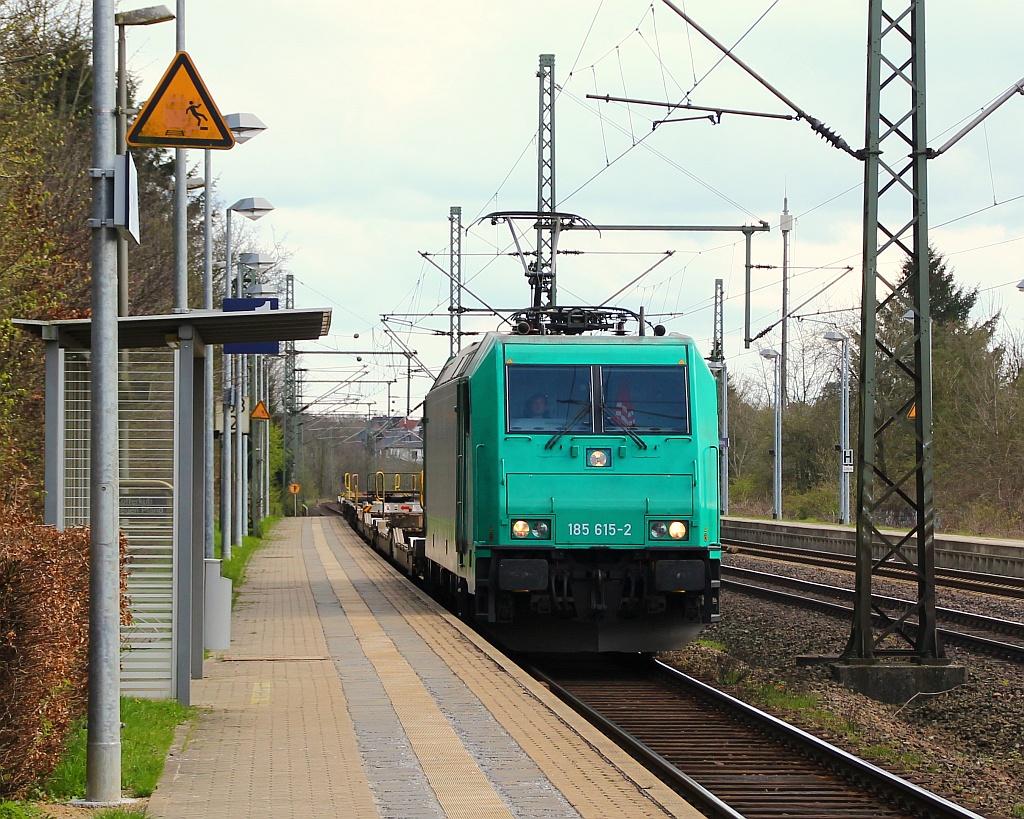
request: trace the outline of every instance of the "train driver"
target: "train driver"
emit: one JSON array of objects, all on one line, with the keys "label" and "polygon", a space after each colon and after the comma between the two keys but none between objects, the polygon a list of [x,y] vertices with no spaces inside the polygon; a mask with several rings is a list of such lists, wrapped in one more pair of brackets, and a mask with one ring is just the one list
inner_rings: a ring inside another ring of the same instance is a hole
[{"label": "train driver", "polygon": [[542,393],[534,393],[520,407],[520,413],[511,419],[511,428],[521,430],[534,430],[546,428],[548,423],[540,419],[549,419],[547,396]]},{"label": "train driver", "polygon": [[529,398],[526,404],[525,418],[545,418],[549,417],[547,409],[547,398],[544,394],[536,393]]}]

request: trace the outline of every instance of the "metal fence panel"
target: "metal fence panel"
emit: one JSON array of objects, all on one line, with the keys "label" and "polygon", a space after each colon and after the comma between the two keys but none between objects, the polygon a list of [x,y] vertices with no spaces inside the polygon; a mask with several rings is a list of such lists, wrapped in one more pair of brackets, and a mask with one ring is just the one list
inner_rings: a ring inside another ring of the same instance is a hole
[{"label": "metal fence panel", "polygon": [[[173,694],[173,619],[174,353],[173,349],[122,351],[119,370],[120,522],[128,543],[128,590],[133,624],[122,628],[121,683],[123,695],[148,698],[171,698]],[[68,351],[65,357],[65,525],[86,525],[89,517],[89,353]]]}]

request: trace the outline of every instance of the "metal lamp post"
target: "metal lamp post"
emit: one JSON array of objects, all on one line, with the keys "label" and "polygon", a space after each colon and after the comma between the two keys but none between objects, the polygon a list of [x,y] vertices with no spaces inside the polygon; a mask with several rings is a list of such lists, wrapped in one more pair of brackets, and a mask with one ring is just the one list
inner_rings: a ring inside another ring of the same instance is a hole
[{"label": "metal lamp post", "polygon": [[[261,436],[268,432],[267,425],[262,425],[261,435],[258,436],[255,429],[250,428],[250,439],[253,458],[253,482],[249,480],[249,452],[245,446],[241,446],[240,481],[235,494],[244,507],[250,509],[257,537],[259,536],[258,523],[266,515],[261,513],[257,500],[262,482],[259,471],[262,465],[264,449]],[[237,260],[238,277],[242,280],[244,298],[271,298],[277,294],[267,285],[260,283],[260,274],[276,265],[276,261],[264,253],[238,253]],[[245,356],[246,364],[242,369],[244,382],[241,394],[250,398],[251,406],[265,397],[261,392],[262,368],[265,361],[263,354]]]},{"label": "metal lamp post", "polygon": [[[108,217],[114,210],[114,172],[120,131],[117,104],[115,41],[112,25],[116,17],[112,0],[94,0],[92,20],[92,62],[95,80],[91,97],[91,160],[89,169],[92,191],[92,211],[88,224],[91,234],[91,292],[92,324],[90,402],[89,520],[90,524],[88,685],[86,775],[86,801],[90,806],[115,805],[121,802],[120,676],[119,515],[118,377],[118,316],[117,233]],[[116,25],[123,36],[124,22]],[[124,79],[123,62],[119,74]]]},{"label": "metal lamp post", "polygon": [[[206,384],[206,398],[204,436],[205,467],[204,476],[204,553],[206,558],[214,558],[214,414],[215,408],[213,358],[208,354],[204,361],[204,376]],[[204,151],[204,253],[203,308],[209,310],[213,309],[212,213],[211,205],[213,182],[211,150]],[[244,113],[226,115],[225,122],[234,135],[236,143],[243,143],[267,128],[255,115]]]},{"label": "metal lamp post", "polygon": [[86,779],[86,801],[93,803],[120,803],[121,754],[119,692],[119,636],[118,451],[116,230],[109,223],[108,214],[113,208],[113,173],[115,165],[116,133],[115,110],[113,1],[96,0],[93,5],[93,32],[92,149],[89,175],[92,183],[91,262],[92,347],[90,397],[92,420],[90,435],[90,589],[88,678],[89,686]]},{"label": "metal lamp post", "polygon": [[[231,357],[227,355],[223,357],[224,415],[224,429],[222,437],[221,489],[221,526],[222,534],[221,559],[230,559],[232,544],[241,545],[244,532],[244,496],[239,493],[242,488],[242,474],[244,450],[241,432],[233,436],[231,430],[232,408],[240,421],[242,410],[242,380],[244,376],[244,363],[237,366],[239,383],[236,388]],[[258,197],[242,198],[226,210],[225,298],[232,296],[232,283],[231,278],[233,258],[231,216],[234,211],[255,221],[273,210],[273,206],[265,199]],[[235,292],[238,298],[242,295],[241,276],[236,276]],[[236,480],[232,480],[232,462],[234,460]]]},{"label": "metal lamp post", "polygon": [[849,337],[840,331],[830,330],[823,336],[828,341],[841,343],[841,371],[840,375],[841,391],[840,424],[839,491],[838,501],[839,511],[838,519],[841,524],[850,523],[850,476],[853,471],[853,454],[850,448],[849,385],[850,358],[849,347]]},{"label": "metal lamp post", "polygon": [[[269,422],[260,425],[258,432],[252,429],[253,481],[246,495],[249,499],[254,523],[257,527],[269,514],[269,464],[268,457],[270,441]],[[253,382],[250,391],[254,403],[263,402],[265,406],[269,405],[269,396],[267,388],[267,359],[264,354],[253,355],[251,369]],[[275,261],[259,253],[240,254],[241,265],[263,272],[275,265]],[[246,286],[246,297],[265,299],[277,297],[277,290],[272,285],[258,281]],[[256,536],[260,536],[258,527]]]},{"label": "metal lamp post", "polygon": [[[125,28],[129,26],[144,26],[172,20],[176,17],[166,6],[161,5],[115,13],[114,20],[118,30],[117,51],[117,155],[124,155],[127,151],[127,122],[128,110],[127,87],[127,57]],[[118,315],[127,315],[129,311],[127,268],[127,238],[119,234],[117,244]]]},{"label": "metal lamp post", "polygon": [[773,519],[782,519],[782,489],[781,485],[782,471],[782,404],[780,392],[779,352],[770,348],[761,350],[759,354],[764,358],[773,361],[774,380],[773,397],[774,410],[773,427]]}]

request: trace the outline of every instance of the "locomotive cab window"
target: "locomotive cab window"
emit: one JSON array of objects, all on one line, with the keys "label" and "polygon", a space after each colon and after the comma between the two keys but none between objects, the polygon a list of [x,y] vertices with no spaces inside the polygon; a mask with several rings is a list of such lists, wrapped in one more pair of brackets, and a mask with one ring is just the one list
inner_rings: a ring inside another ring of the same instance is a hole
[{"label": "locomotive cab window", "polygon": [[592,432],[594,428],[590,366],[509,364],[506,369],[506,402],[508,430],[512,432]]},{"label": "locomotive cab window", "polygon": [[624,366],[602,366],[601,404],[599,411],[603,431],[609,434],[624,428],[638,433],[690,434],[687,370],[685,366]]}]

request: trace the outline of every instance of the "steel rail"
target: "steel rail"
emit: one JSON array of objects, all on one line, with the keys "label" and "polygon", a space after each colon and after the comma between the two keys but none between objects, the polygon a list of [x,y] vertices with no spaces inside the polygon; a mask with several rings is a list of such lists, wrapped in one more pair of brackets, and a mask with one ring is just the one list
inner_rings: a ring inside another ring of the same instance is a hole
[{"label": "steel rail", "polygon": [[[847,606],[818,599],[731,580],[722,579],[723,587],[788,604],[810,609],[847,620],[853,617],[853,609]],[[940,628],[935,631],[947,644],[954,644],[1015,662],[1024,663],[1024,646],[998,641],[976,635]],[[918,624],[913,621],[907,621],[906,626],[911,629],[916,629]],[[873,615],[873,619],[880,620],[879,615]]]},{"label": "steel rail", "polygon": [[685,674],[655,659],[653,664],[664,677],[699,693],[704,697],[727,708],[758,725],[769,733],[782,739],[786,744],[800,748],[838,772],[852,772],[856,780],[884,794],[894,793],[898,803],[924,816],[946,819],[982,819],[979,815],[849,753],[827,742]]},{"label": "steel rail", "polygon": [[[744,554],[849,571],[854,570],[854,559],[852,555],[793,547],[779,546],[746,541],[728,540],[723,546],[735,546]],[[937,584],[947,587],[1005,597],[1024,598],[1024,579],[1003,575],[989,574],[937,567],[935,571]],[[893,565],[875,569],[874,575],[902,579],[917,579],[912,570]]]},{"label": "steel rail", "polygon": [[734,810],[726,803],[655,751],[570,692],[549,675],[535,667],[528,667],[527,671],[533,676],[545,683],[551,691],[604,733],[608,735],[661,778],[688,798],[694,800],[703,812],[714,819],[746,819],[743,815]]},{"label": "steel rail", "polygon": [[[723,575],[770,583],[811,593],[823,594],[850,600],[854,599],[855,591],[851,589],[749,569],[731,566],[722,566]],[[992,617],[971,612],[943,607],[937,607],[936,612],[940,618],[969,627],[998,633],[1024,640],[1024,623]],[[871,598],[892,608],[901,606],[908,608],[915,605],[914,601],[882,595],[873,594]]]},{"label": "steel rail", "polygon": [[[933,819],[981,819],[978,815],[682,673],[661,662],[651,660],[630,671],[622,669],[610,677],[585,675],[576,665],[565,674],[530,669],[550,690],[642,761],[654,765],[654,772],[674,787],[679,782],[683,794],[710,816],[742,816],[777,817],[807,814],[809,799],[822,816],[915,816]],[[686,758],[699,759],[692,774],[682,770],[669,757]],[[702,717],[699,731],[685,720],[697,709]],[[772,773],[764,773],[764,753],[772,760]],[[685,709],[673,717],[668,704]],[[782,748],[794,755],[791,763]]]}]

